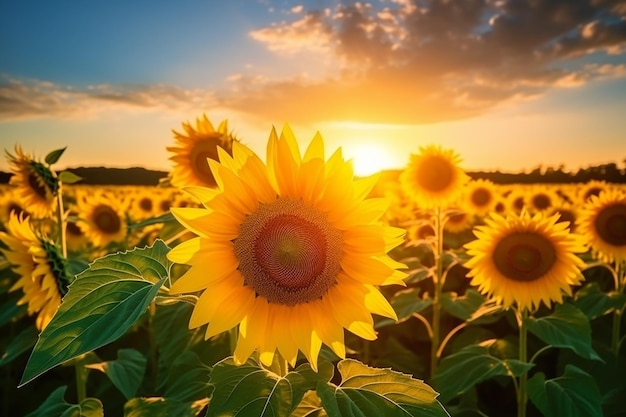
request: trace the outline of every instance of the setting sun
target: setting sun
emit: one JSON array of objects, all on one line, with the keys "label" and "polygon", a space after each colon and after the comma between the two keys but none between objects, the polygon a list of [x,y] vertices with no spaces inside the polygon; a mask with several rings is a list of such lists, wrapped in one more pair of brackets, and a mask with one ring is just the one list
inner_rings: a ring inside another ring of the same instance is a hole
[{"label": "setting sun", "polygon": [[394,162],[388,150],[383,145],[370,143],[365,143],[363,144],[355,145],[354,148],[346,148],[346,156],[353,160],[354,171],[356,176],[367,176],[382,170],[387,169],[394,168]]}]

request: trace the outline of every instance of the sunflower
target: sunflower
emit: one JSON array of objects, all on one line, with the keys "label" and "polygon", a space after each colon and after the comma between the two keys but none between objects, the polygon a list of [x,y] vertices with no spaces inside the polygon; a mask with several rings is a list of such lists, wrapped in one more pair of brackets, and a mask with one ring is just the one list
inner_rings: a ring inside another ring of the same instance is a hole
[{"label": "sunflower", "polygon": [[584,204],[593,196],[597,196],[603,191],[610,188],[608,183],[603,180],[590,180],[583,184],[578,188],[577,197],[577,201]]},{"label": "sunflower", "polygon": [[444,230],[450,233],[459,233],[471,228],[475,221],[475,217],[474,214],[461,210],[455,210],[450,211],[447,215],[446,220],[444,224]]},{"label": "sunflower", "polygon": [[474,230],[477,239],[464,245],[470,258],[464,265],[471,270],[467,274],[471,279],[471,285],[477,285],[479,291],[493,297],[507,309],[515,303],[520,310],[538,308],[541,302],[550,307],[552,301],[562,302],[563,294],[572,295],[571,286],[580,283],[583,279],[580,269],[585,265],[575,253],[585,252],[586,249],[581,237],[569,232],[567,223],[558,221],[558,215],[547,217],[540,213],[531,216],[525,209],[521,214],[509,214],[506,218],[494,213],[485,220],[485,226],[477,226]]},{"label": "sunflower", "polygon": [[112,242],[118,243],[123,241],[127,234],[127,220],[125,214],[127,207],[125,200],[117,199],[114,193],[103,191],[82,193],[77,200],[76,208],[79,219],[76,224],[91,243],[96,247],[102,247],[107,245]]},{"label": "sunflower", "polygon": [[446,208],[461,196],[464,184],[470,179],[459,166],[460,158],[452,149],[443,149],[437,145],[429,145],[420,148],[420,153],[411,155],[409,163],[400,176],[400,182],[405,192],[415,203],[421,209],[439,208]]},{"label": "sunflower", "polygon": [[557,205],[563,200],[556,193],[545,186],[538,186],[530,189],[527,194],[526,202],[528,209],[531,213],[542,212],[546,212],[556,205]]},{"label": "sunflower", "polygon": [[190,123],[182,123],[186,134],[172,130],[177,146],[165,148],[173,154],[169,159],[173,161],[173,168],[170,174],[171,185],[178,187],[193,186],[216,187],[216,180],[206,160],[218,160],[218,149],[224,149],[227,153],[232,154],[233,142],[238,141],[232,134],[228,133],[227,121],[223,120],[216,131],[207,116],[203,115],[203,119],[197,118],[195,130]]},{"label": "sunflower", "polygon": [[37,314],[36,323],[37,329],[42,330],[49,323],[61,302],[62,296],[66,293],[69,282],[66,261],[53,243],[42,237],[37,236],[30,225],[29,218],[12,213],[7,226],[7,232],[0,232],[0,240],[6,245],[7,249],[0,249],[19,277],[15,284],[11,287],[10,291],[22,289],[24,295],[17,304],[28,304],[27,310],[29,315]]},{"label": "sunflower", "polygon": [[492,211],[497,203],[497,194],[495,185],[492,181],[484,179],[477,179],[468,182],[465,192],[465,202],[464,206],[471,212],[481,217]]},{"label": "sunflower", "polygon": [[2,187],[0,195],[0,227],[3,227],[9,221],[11,212],[14,212],[19,215],[19,214],[23,213],[27,216],[29,214],[25,209],[15,194],[16,189],[8,186]]},{"label": "sunflower", "polygon": [[569,228],[570,232],[576,232],[578,214],[575,207],[569,203],[563,201],[552,207],[548,212],[550,216],[551,215],[558,214],[559,218],[558,222],[566,222],[569,224]]},{"label": "sunflower", "polygon": [[34,160],[32,156],[24,152],[20,146],[15,145],[15,156],[6,151],[7,159],[12,175],[8,183],[15,187],[16,195],[21,207],[27,207],[32,216],[39,218],[46,218],[54,215],[55,205],[55,198],[58,187],[58,181],[54,173],[46,166],[40,162]]},{"label": "sunflower", "polygon": [[597,196],[592,196],[580,211],[578,219],[578,230],[584,235],[594,254],[599,259],[606,262],[617,262],[626,261],[626,192],[616,189],[606,189]]},{"label": "sunflower", "polygon": [[188,325],[193,329],[209,322],[205,335],[206,339],[239,325],[239,334],[234,355],[236,363],[243,363],[256,348],[262,364],[270,365],[277,350],[293,366],[300,350],[315,369],[322,342],[341,357],[345,357],[344,328],[361,337],[372,340],[376,338],[371,313],[396,319],[395,312],[376,286],[403,283],[404,274],[396,269],[406,267],[391,259],[385,252],[402,243],[404,230],[383,225],[380,221],[388,202],[381,198],[366,198],[376,180],[375,176],[354,181],[352,163],[344,160],[340,148],[326,161],[324,155],[324,142],[317,133],[302,157],[291,129],[286,124],[279,138],[272,128],[267,147],[267,165],[244,145],[234,141],[232,158],[226,151],[219,150],[219,161],[209,161],[219,188],[192,187],[185,189],[203,203],[203,208],[171,208],[179,222],[199,236],[179,244],[167,254],[172,262],[190,265],[190,269],[171,286],[171,294],[202,291]]}]

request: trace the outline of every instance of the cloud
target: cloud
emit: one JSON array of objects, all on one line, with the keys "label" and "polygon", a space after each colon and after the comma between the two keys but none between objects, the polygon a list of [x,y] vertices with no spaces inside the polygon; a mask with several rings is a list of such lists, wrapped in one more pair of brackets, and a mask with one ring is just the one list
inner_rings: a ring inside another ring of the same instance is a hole
[{"label": "cloud", "polygon": [[317,51],[332,55],[335,62],[340,63],[340,73],[323,79],[266,80],[262,83],[239,84],[236,93],[221,98],[222,104],[262,116],[297,123],[343,120],[389,123],[425,123],[473,117],[505,102],[536,97],[553,87],[578,87],[598,79],[609,77],[624,77],[623,67],[614,61],[622,58],[626,44],[626,2],[614,0],[500,0],[428,1],[393,0],[380,3],[357,2],[352,4],[341,3],[332,10],[308,10],[291,22],[284,22],[254,31],[251,36],[274,52],[296,54],[303,51]]},{"label": "cloud", "polygon": [[214,104],[216,100],[211,92],[199,89],[195,90],[188,90],[166,85],[113,85],[107,84],[91,85],[81,89],[39,80],[22,80],[3,76],[0,80],[0,120],[12,120],[42,117],[77,118],[90,117],[99,112],[114,109],[124,108],[130,110],[177,110],[207,108]]}]

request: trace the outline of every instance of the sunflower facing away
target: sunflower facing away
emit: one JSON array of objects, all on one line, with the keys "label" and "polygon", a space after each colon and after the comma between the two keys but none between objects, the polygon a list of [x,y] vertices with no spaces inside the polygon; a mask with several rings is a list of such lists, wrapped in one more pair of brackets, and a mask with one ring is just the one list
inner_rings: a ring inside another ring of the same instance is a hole
[{"label": "sunflower facing away", "polygon": [[626,192],[616,189],[606,189],[597,196],[591,196],[579,214],[578,221],[578,230],[586,239],[596,257],[605,262],[618,262],[626,261]]},{"label": "sunflower facing away", "polygon": [[29,315],[37,314],[36,323],[37,329],[42,330],[49,323],[61,302],[62,296],[66,293],[69,282],[66,266],[66,261],[53,243],[42,237],[37,236],[31,227],[28,217],[12,213],[7,225],[7,232],[0,232],[0,239],[8,248],[0,250],[4,255],[19,277],[15,284],[9,290],[14,291],[21,288],[24,294],[17,304],[28,304],[27,310]]},{"label": "sunflower facing away", "polygon": [[471,285],[477,285],[479,291],[493,297],[507,309],[515,303],[520,310],[526,309],[533,310],[539,307],[541,302],[550,307],[552,301],[562,302],[563,294],[572,295],[571,286],[578,284],[584,279],[580,270],[584,265],[583,261],[574,254],[587,251],[579,236],[570,233],[566,222],[558,222],[558,215],[544,217],[540,212],[532,216],[524,209],[521,214],[509,214],[506,218],[494,213],[485,220],[485,225],[476,227],[474,231],[477,239],[465,245],[467,253],[471,257],[464,265],[471,270],[466,275],[472,278]]},{"label": "sunflower facing away", "polygon": [[400,176],[400,181],[405,192],[415,203],[421,209],[439,208],[446,208],[460,197],[463,191],[463,186],[470,179],[459,166],[460,158],[452,149],[443,149],[435,144],[420,148],[420,153],[411,155],[409,163]]},{"label": "sunflower facing away", "polygon": [[374,185],[376,177],[354,180],[352,165],[344,160],[340,148],[326,161],[323,140],[317,133],[302,157],[291,129],[286,124],[279,138],[272,128],[267,147],[267,165],[244,145],[234,141],[232,158],[226,151],[219,150],[219,162],[211,160],[210,166],[219,188],[190,187],[186,190],[202,202],[204,208],[172,208],[172,213],[182,224],[199,236],[179,244],[167,256],[173,262],[191,265],[190,269],[171,286],[173,294],[202,291],[191,317],[189,327],[195,328],[208,323],[205,338],[210,337],[239,325],[239,335],[234,355],[236,363],[243,363],[254,350],[258,348],[262,364],[270,365],[276,350],[293,366],[299,349],[315,369],[322,342],[341,357],[345,357],[344,328],[368,341],[376,338],[371,313],[396,319],[395,312],[376,286],[403,283],[404,273],[396,270],[405,266],[391,259],[385,252],[402,243],[404,230],[383,225],[380,221],[387,204],[386,199],[366,197]]},{"label": "sunflower facing away", "polygon": [[173,167],[170,174],[171,184],[176,187],[195,186],[216,187],[216,180],[213,173],[209,167],[207,160],[218,160],[218,149],[223,148],[227,153],[232,154],[233,142],[237,141],[235,137],[228,132],[227,120],[222,120],[216,131],[207,116],[203,114],[203,118],[196,118],[196,129],[189,123],[182,123],[185,133],[180,133],[173,130],[174,137],[177,142],[175,146],[165,148],[173,154],[169,159],[173,161]]},{"label": "sunflower facing away", "polygon": [[21,207],[25,207],[34,217],[41,218],[45,218],[53,215],[55,207],[55,196],[57,191],[58,183],[56,178],[50,169],[40,162],[34,160],[32,156],[24,152],[20,146],[15,145],[15,155],[5,151],[7,159],[12,175],[8,183],[15,187],[15,195],[19,202]]}]

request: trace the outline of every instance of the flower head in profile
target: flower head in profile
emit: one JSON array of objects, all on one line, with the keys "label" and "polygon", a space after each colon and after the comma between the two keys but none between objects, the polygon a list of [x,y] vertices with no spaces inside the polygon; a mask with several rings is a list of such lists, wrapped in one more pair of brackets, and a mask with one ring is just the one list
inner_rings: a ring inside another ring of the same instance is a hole
[{"label": "flower head in profile", "polygon": [[38,236],[33,230],[28,217],[12,213],[5,232],[0,232],[0,239],[8,248],[0,250],[12,266],[13,270],[19,277],[15,284],[11,287],[10,291],[22,290],[24,294],[17,304],[28,304],[27,310],[29,315],[37,315],[36,325],[39,330],[45,328],[52,318],[61,302],[62,296],[66,293],[69,282],[66,261],[56,246],[46,238]]},{"label": "flower head in profile", "polygon": [[462,194],[464,184],[470,179],[459,166],[460,158],[452,149],[443,149],[437,145],[430,145],[420,148],[420,153],[411,155],[409,163],[400,176],[400,181],[405,192],[415,203],[420,208],[426,209],[435,208],[446,208],[455,202]]},{"label": "flower head in profile", "polygon": [[595,256],[599,259],[606,262],[619,262],[626,261],[626,191],[615,189],[606,189],[598,195],[592,195],[580,211],[578,219],[578,230],[585,238]]},{"label": "flower head in profile", "polygon": [[227,120],[223,120],[216,130],[205,114],[204,114],[202,118],[197,118],[195,129],[191,124],[186,122],[182,124],[185,132],[181,133],[173,130],[176,145],[166,149],[173,154],[169,158],[174,162],[170,177],[171,184],[176,187],[195,186],[216,187],[216,180],[212,171],[209,167],[207,160],[218,160],[218,149],[224,149],[228,154],[232,154],[232,146],[237,140],[228,130]]},{"label": "flower head in profile", "polygon": [[302,156],[291,129],[286,125],[279,137],[272,128],[267,147],[267,164],[244,145],[234,141],[232,158],[226,151],[219,150],[219,162],[209,160],[218,188],[191,187],[186,190],[202,202],[203,208],[172,208],[172,213],[182,224],[199,236],[175,246],[167,256],[172,262],[190,265],[190,269],[171,285],[171,292],[176,294],[202,291],[188,324],[192,329],[208,323],[205,336],[210,337],[239,325],[239,335],[234,356],[236,363],[243,363],[254,350],[258,350],[262,363],[269,365],[277,351],[294,366],[299,350],[306,356],[315,370],[322,343],[328,346],[340,357],[345,357],[344,329],[366,339],[376,339],[371,313],[396,319],[396,314],[376,286],[403,283],[404,274],[397,269],[406,267],[392,259],[385,253],[402,242],[404,230],[383,225],[380,220],[387,205],[385,198],[366,198],[375,183],[375,177],[354,180],[352,164],[344,160],[340,149],[325,160],[323,139],[317,133]]},{"label": "flower head in profile", "polygon": [[538,308],[542,302],[550,308],[552,301],[562,302],[564,294],[572,295],[572,285],[578,284],[584,279],[580,270],[585,264],[575,253],[586,252],[586,247],[579,236],[570,233],[566,222],[558,222],[559,215],[545,217],[540,213],[531,216],[525,209],[520,215],[511,213],[506,218],[494,213],[484,220],[486,224],[475,228],[476,240],[466,244],[467,254],[471,257],[464,265],[470,269],[467,275],[480,292],[493,297],[507,309],[515,303],[520,310]]},{"label": "flower head in profile", "polygon": [[26,208],[33,217],[41,218],[45,218],[53,215],[55,207],[55,198],[58,188],[58,181],[56,175],[44,164],[35,160],[32,156],[22,150],[21,146],[15,145],[15,155],[5,151],[10,169],[13,174],[9,180],[9,184],[15,187],[15,196],[21,204],[20,206]]}]

